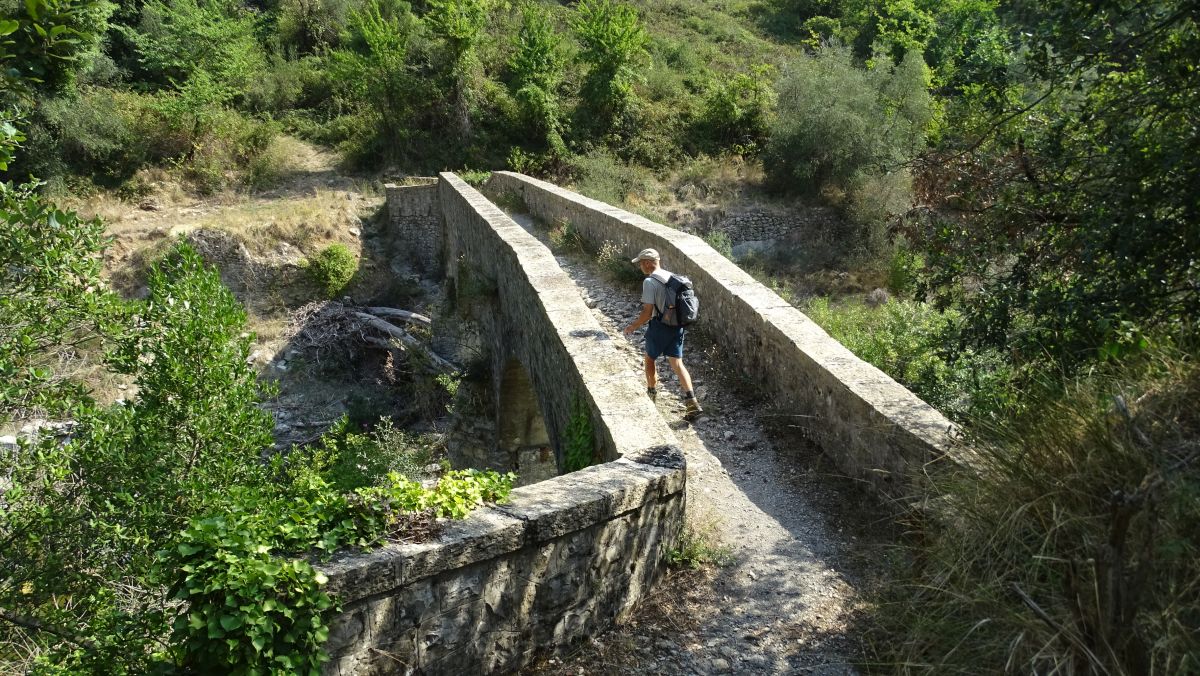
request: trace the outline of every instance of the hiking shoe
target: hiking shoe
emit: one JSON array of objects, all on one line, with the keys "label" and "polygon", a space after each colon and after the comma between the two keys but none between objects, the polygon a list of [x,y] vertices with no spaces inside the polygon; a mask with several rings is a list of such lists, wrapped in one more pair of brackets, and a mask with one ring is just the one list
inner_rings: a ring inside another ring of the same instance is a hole
[{"label": "hiking shoe", "polygon": [[692,397],[685,400],[685,416],[690,417],[696,416],[703,412],[703,409],[696,398]]},{"label": "hiking shoe", "polygon": [[647,394],[649,398],[650,398],[652,402],[656,401],[657,395],[657,388],[647,388]]}]

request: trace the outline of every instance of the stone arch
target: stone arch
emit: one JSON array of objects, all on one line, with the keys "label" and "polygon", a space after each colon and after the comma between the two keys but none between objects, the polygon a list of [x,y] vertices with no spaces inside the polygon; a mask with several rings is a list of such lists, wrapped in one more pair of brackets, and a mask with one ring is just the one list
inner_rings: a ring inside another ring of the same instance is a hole
[{"label": "stone arch", "polygon": [[525,367],[519,360],[512,358],[503,365],[497,401],[497,440],[500,451],[507,456],[522,485],[533,483],[557,476],[558,472],[556,457],[547,427],[532,383]]}]

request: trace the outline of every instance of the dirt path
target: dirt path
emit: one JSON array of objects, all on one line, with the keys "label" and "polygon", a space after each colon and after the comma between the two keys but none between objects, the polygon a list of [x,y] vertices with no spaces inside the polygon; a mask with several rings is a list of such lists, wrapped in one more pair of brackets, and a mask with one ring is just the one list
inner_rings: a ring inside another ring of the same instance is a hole
[{"label": "dirt path", "polygon": [[[659,411],[678,436],[688,458],[688,519],[693,530],[708,534],[729,550],[731,563],[710,574],[687,571],[672,574],[626,625],[596,638],[565,660],[546,660],[528,671],[537,674],[715,674],[856,674],[849,663],[857,648],[853,627],[860,603],[858,594],[874,536],[863,526],[862,506],[850,502],[868,502],[857,488],[838,476],[820,452],[759,412],[766,408],[738,389],[718,350],[695,332],[688,336],[685,359],[707,413],[691,425],[683,420],[679,387],[665,364],[660,364]],[[636,290],[619,288],[581,256],[558,256],[558,261],[578,285],[585,300],[628,360],[630,377],[640,379],[642,332],[626,340],[621,331],[638,313]],[[532,233],[543,236],[526,218],[520,218]]]}]

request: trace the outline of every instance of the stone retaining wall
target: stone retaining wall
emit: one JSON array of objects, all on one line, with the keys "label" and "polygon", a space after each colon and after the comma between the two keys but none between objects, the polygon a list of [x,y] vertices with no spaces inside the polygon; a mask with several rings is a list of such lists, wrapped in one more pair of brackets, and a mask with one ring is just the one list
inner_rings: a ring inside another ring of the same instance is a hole
[{"label": "stone retaining wall", "polygon": [[629,258],[647,246],[660,250],[665,268],[691,277],[701,300],[701,329],[723,348],[727,360],[764,389],[767,399],[806,430],[847,473],[890,495],[908,493],[907,478],[915,476],[929,463],[947,456],[954,428],[945,417],[875,367],[859,359],[803,314],[698,238],[554,185],[512,172],[496,172],[487,184],[490,191],[513,193],[523,199],[531,215],[550,222],[566,219],[593,245],[610,240]]},{"label": "stone retaining wall", "polygon": [[685,477],[684,458],[672,435],[567,277],[545,247],[454,174],[441,174],[434,205],[445,224],[439,239],[444,247],[448,281],[471,284],[493,295],[494,317],[484,319],[485,329],[507,353],[501,361],[520,360],[533,384],[554,443],[558,445],[576,400],[590,416],[600,453],[611,461],[514,490],[509,504],[477,510],[464,520],[450,523],[436,542],[386,546],[370,553],[342,557],[321,567],[344,610],[334,619],[327,647],[333,658],[325,670],[329,674],[479,674],[516,669],[528,663],[538,649],[552,650],[604,630],[631,608],[661,575],[665,549],[676,544],[683,521]]},{"label": "stone retaining wall", "polygon": [[789,213],[775,213],[764,210],[748,210],[726,214],[712,229],[727,233],[733,245],[749,241],[778,240],[796,230],[809,230],[823,232],[838,228],[841,222],[834,210],[826,207],[808,207],[801,212]]},{"label": "stone retaining wall", "polygon": [[435,202],[437,190],[437,178],[416,178],[406,185],[386,184],[385,189],[390,228],[393,240],[399,248],[411,255],[411,263],[417,271],[426,273],[436,270],[440,264],[441,246],[441,222]]}]

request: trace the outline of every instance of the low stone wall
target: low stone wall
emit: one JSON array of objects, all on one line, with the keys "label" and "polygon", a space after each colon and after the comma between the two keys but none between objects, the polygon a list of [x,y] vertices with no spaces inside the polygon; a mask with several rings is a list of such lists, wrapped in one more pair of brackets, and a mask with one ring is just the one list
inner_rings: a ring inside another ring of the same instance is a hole
[{"label": "low stone wall", "polygon": [[529,663],[538,649],[551,650],[602,631],[630,610],[662,573],[665,549],[677,541],[684,511],[684,474],[682,453],[675,447],[664,447],[515,490],[508,505],[479,509],[464,520],[451,523],[436,543],[393,545],[322,566],[330,591],[340,598],[343,610],[333,623],[327,646],[333,656],[324,673],[342,676],[381,674],[480,674],[515,669]]},{"label": "low stone wall", "polygon": [[608,462],[514,490],[509,504],[480,509],[461,521],[447,523],[446,531],[433,543],[389,545],[369,553],[341,557],[321,567],[341,605],[326,646],[333,658],[324,671],[329,674],[477,674],[511,670],[527,664],[539,649],[552,650],[604,630],[632,608],[662,573],[665,550],[676,543],[683,523],[685,478],[684,458],[669,429],[648,400],[568,278],[545,247],[452,173],[440,176],[435,206],[444,221],[443,243],[449,281],[465,283],[468,272],[476,291],[492,294],[493,317],[484,318],[484,328],[505,351],[504,364],[519,359],[533,385],[553,441],[557,445],[577,403],[591,418],[599,451]]},{"label": "low stone wall", "polygon": [[386,184],[385,189],[390,228],[393,240],[405,255],[410,255],[414,269],[427,273],[436,270],[441,263],[441,222],[435,201],[437,192],[437,178],[417,178],[407,185]]},{"label": "low stone wall", "polygon": [[521,196],[532,215],[546,221],[567,220],[593,245],[610,240],[629,258],[647,246],[660,250],[665,268],[691,277],[701,299],[702,316],[700,328],[722,347],[730,363],[740,366],[745,375],[761,385],[769,401],[800,424],[847,473],[890,495],[908,493],[907,477],[916,476],[926,464],[944,457],[950,450],[954,427],[945,417],[875,367],[859,359],[800,312],[698,238],[528,176],[508,172],[493,173],[487,189]]}]

